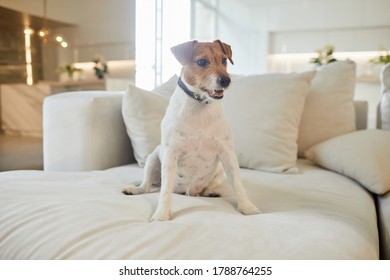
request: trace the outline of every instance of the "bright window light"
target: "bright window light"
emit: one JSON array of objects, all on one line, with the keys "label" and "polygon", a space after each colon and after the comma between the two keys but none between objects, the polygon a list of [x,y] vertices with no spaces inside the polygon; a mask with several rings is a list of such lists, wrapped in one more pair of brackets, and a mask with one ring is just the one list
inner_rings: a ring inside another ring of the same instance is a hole
[{"label": "bright window light", "polygon": [[163,15],[163,29],[162,52],[162,82],[166,81],[174,74],[180,74],[181,65],[177,62],[170,49],[176,45],[184,42],[190,40],[190,34],[191,30],[190,25],[190,20],[191,16],[190,5],[191,4],[189,0],[164,0]]},{"label": "bright window light", "polygon": [[190,0],[136,0],[136,82],[137,86],[147,89],[151,89],[167,80],[181,68],[179,63],[175,59],[170,50],[171,47],[182,42],[189,40],[190,36]]},{"label": "bright window light", "polygon": [[136,85],[145,88],[153,88],[155,84],[155,76],[154,72],[155,58],[155,27],[156,23],[155,14],[155,0],[136,0],[136,48],[135,52],[136,60]]}]

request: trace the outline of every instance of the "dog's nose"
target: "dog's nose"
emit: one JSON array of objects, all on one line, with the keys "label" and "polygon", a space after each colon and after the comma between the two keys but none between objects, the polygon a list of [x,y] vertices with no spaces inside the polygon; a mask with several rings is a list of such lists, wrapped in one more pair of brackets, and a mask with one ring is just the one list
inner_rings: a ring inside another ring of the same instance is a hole
[{"label": "dog's nose", "polygon": [[222,86],[224,88],[228,87],[231,81],[229,77],[223,76],[221,76],[218,81],[220,86]]}]

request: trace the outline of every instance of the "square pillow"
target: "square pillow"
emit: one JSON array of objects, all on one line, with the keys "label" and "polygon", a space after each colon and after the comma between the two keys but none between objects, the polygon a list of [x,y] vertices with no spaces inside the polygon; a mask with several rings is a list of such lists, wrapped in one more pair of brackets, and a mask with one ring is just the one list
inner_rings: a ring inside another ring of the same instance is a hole
[{"label": "square pillow", "polygon": [[361,130],[336,137],[314,146],[305,153],[306,157],[315,163],[327,169],[332,170],[356,180],[373,193],[380,194],[384,194],[390,190],[390,131],[378,130]]},{"label": "square pillow", "polygon": [[222,102],[233,133],[236,154],[241,167],[259,170],[275,172],[298,173],[298,169],[296,165],[297,155],[297,141],[299,124],[311,81],[315,75],[315,71],[300,73],[290,73],[255,75],[238,78],[233,81]]},{"label": "square pillow", "polygon": [[141,89],[132,84],[129,84],[122,101],[122,113],[128,135],[131,141],[132,146],[135,158],[139,166],[143,167],[146,161],[147,156],[154,150],[156,146],[160,144],[161,134],[160,129],[160,125],[163,118],[171,96],[176,88],[178,77],[176,75],[172,77],[165,83],[152,91],[149,91]]},{"label": "square pillow", "polygon": [[356,64],[351,61],[340,61],[325,65],[317,69],[317,73],[315,77],[312,81],[303,112],[299,129],[298,144],[298,155],[303,158],[305,151],[314,145],[337,136],[351,132],[356,130],[355,117],[355,112],[353,103],[356,75]]}]

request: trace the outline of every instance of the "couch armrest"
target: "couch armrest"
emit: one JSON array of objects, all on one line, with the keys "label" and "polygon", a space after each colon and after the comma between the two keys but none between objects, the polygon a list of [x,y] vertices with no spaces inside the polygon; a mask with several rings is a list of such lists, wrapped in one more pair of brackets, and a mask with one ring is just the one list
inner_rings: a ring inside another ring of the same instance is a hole
[{"label": "couch armrest", "polygon": [[368,127],[368,102],[366,101],[360,101],[356,100],[354,101],[354,105],[356,117],[355,123],[356,121],[356,126],[357,130],[361,130],[369,128]]},{"label": "couch armrest", "polygon": [[69,92],[50,96],[45,98],[43,108],[43,129],[44,171],[76,171],[99,170],[126,164],[134,161],[133,154],[130,141],[127,135],[121,112],[121,108],[123,92],[92,91],[84,91],[80,92]]}]

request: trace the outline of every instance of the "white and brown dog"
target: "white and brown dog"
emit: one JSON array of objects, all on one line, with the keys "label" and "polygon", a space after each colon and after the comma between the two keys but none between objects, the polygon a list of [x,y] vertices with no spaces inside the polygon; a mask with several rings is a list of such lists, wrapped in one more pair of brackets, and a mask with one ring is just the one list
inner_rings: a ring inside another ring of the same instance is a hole
[{"label": "white and brown dog", "polygon": [[171,203],[171,192],[184,193],[188,195],[219,196],[217,189],[224,180],[224,171],[237,197],[239,211],[246,215],[261,213],[249,199],[240,178],[238,161],[233,148],[233,142],[231,130],[224,115],[222,105],[219,100],[223,98],[225,89],[229,86],[231,80],[227,71],[227,59],[233,64],[231,47],[217,39],[211,43],[192,41],[175,46],[171,50],[177,59],[183,66],[179,80],[161,124],[161,143],[148,157],[145,165],[143,181],[140,186],[131,186],[124,188],[123,193],[135,195],[149,192],[153,183],[161,179],[161,191],[158,206],[151,220],[165,221],[170,219]]}]

